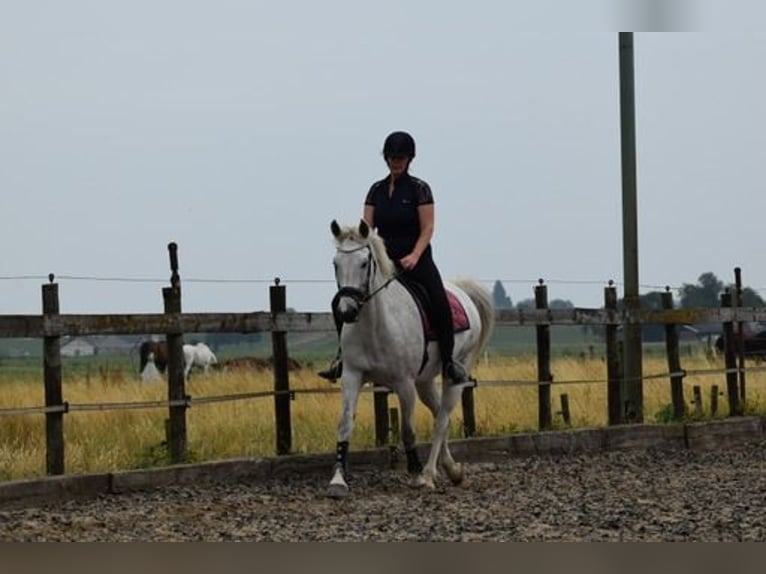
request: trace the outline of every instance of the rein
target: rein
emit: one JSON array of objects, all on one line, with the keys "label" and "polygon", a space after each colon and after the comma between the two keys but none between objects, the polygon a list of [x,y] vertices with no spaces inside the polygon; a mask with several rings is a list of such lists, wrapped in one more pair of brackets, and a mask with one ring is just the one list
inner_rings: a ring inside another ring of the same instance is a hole
[{"label": "rein", "polygon": [[380,286],[374,290],[368,293],[366,297],[363,300],[363,302],[366,302],[379,292],[388,286],[392,282],[402,275],[404,273],[403,269],[398,270],[388,279]]}]

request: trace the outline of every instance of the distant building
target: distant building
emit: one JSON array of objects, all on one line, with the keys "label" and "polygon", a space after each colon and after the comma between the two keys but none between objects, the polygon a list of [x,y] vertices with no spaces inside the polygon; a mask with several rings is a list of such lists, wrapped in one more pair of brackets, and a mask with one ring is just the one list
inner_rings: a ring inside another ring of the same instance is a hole
[{"label": "distant building", "polygon": [[105,356],[126,355],[136,352],[140,341],[137,337],[108,336],[92,337],[90,340],[96,349],[96,354]]},{"label": "distant building", "polygon": [[96,352],[96,348],[94,344],[87,340],[82,338],[76,338],[70,340],[61,346],[61,355],[69,357],[90,356],[94,355]]},{"label": "distant building", "polygon": [[93,336],[91,337],[80,337],[70,338],[62,343],[61,352],[62,356],[72,357],[100,355],[101,356],[125,356],[135,352],[138,346],[138,338],[114,336]]}]

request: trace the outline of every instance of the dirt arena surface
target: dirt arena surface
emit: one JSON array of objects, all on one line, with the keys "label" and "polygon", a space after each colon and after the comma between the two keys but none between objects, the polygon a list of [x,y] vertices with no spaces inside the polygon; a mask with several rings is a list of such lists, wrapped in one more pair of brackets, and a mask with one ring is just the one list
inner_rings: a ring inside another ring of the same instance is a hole
[{"label": "dirt arena surface", "polygon": [[435,492],[410,488],[407,474],[400,470],[352,470],[351,496],[342,500],[326,499],[325,490],[330,475],[295,476],[243,483],[164,487],[136,493],[109,495],[30,508],[0,511],[0,541],[598,541],[765,541],[766,531],[763,515],[766,504],[766,441],[732,448],[706,451],[678,450],[610,451],[584,455],[540,456],[513,459],[500,463],[467,463],[465,484],[455,488],[441,475]]}]

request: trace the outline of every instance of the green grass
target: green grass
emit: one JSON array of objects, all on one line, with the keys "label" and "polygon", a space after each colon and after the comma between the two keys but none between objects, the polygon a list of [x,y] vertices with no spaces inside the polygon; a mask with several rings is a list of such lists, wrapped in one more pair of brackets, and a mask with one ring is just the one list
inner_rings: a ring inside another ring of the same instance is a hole
[{"label": "green grass", "polygon": [[[164,430],[167,408],[122,411],[71,412],[65,416],[66,470],[70,473],[96,472],[167,465]],[[272,456],[275,450],[274,405],[272,397],[194,406],[187,413],[190,459],[197,461],[249,456]],[[165,383],[143,384],[117,367],[94,374],[97,364],[83,359],[63,368],[63,398],[71,404],[82,404],[165,400],[167,392]],[[495,436],[537,429],[537,389],[533,386],[492,386],[479,384],[475,392],[475,416],[479,436]],[[0,481],[44,475],[45,468],[45,419],[42,414],[0,417]],[[332,452],[341,403],[339,394],[299,394],[291,404],[293,431],[293,453]],[[606,384],[602,383],[554,384],[551,394],[555,428],[561,428],[560,395],[568,394],[573,426],[581,428],[606,425]],[[239,373],[216,373],[192,378],[186,390],[194,397],[272,390],[274,377],[271,371]],[[537,369],[535,354],[529,353],[511,357],[489,354],[481,360],[475,373],[480,381],[501,380],[535,381]],[[41,406],[45,401],[41,376],[12,377],[5,374],[0,385],[0,409]],[[600,357],[558,356],[551,360],[555,382],[605,379],[605,363]],[[721,372],[713,376],[693,375],[684,380],[684,391],[690,420],[710,417],[709,394],[713,384],[725,392],[725,377]],[[645,422],[669,422],[670,385],[667,377],[644,381]],[[367,392],[360,398],[352,449],[370,448],[374,443],[373,396]],[[766,373],[749,372],[747,414],[766,413]],[[294,389],[328,389],[328,384],[317,377],[311,368],[290,372],[290,386]],[[722,369],[722,361],[698,354],[681,359],[686,369]],[[420,404],[416,411],[416,430],[420,441],[428,440],[432,422],[430,414]],[[664,356],[649,356],[644,359],[644,375],[664,374],[668,370]],[[692,388],[696,384],[702,388],[703,412],[700,416],[693,413]],[[461,436],[462,413],[459,407],[452,418],[451,437]],[[718,418],[729,413],[725,393],[719,396]],[[392,397],[389,406],[398,406]]]}]

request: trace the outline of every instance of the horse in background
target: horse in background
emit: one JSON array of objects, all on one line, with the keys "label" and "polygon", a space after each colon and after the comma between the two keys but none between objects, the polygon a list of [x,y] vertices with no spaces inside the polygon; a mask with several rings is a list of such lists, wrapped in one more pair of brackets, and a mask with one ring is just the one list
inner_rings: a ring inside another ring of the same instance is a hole
[{"label": "horse in background", "polygon": [[193,367],[197,367],[202,369],[204,374],[207,374],[211,366],[218,364],[217,358],[211,349],[204,343],[200,342],[195,345],[187,344],[183,344],[184,362],[184,375],[187,380]]},{"label": "horse in background", "polygon": [[[148,378],[155,378],[156,373],[162,374],[166,372],[169,359],[167,341],[143,341],[139,348],[140,362],[139,373],[144,381]],[[195,345],[189,344],[183,345],[184,359],[184,374],[187,379],[192,367],[198,367],[205,373],[209,372],[210,367],[218,364],[217,358],[209,346],[201,342]]]},{"label": "horse in background", "polygon": [[[438,343],[428,341],[417,303],[406,287],[397,281],[394,264],[388,256],[382,239],[362,220],[358,226],[340,227],[334,220],[330,226],[335,242],[334,265],[338,291],[333,300],[333,307],[344,322],[340,338],[343,367],[341,379],[343,402],[337,433],[336,462],[327,492],[328,496],[338,498],[349,494],[346,463],[360,390],[364,383],[370,382],[387,387],[398,396],[401,414],[401,436],[404,444],[408,471],[415,476],[415,485],[433,489],[439,461],[453,484],[459,484],[463,479],[462,465],[454,460],[448,447],[448,429],[450,415],[468,383],[456,384],[444,379],[440,393],[434,380],[442,372]],[[459,302],[468,319],[468,328],[455,334],[454,357],[469,369],[474,366],[492,331],[494,320],[492,297],[488,290],[474,280],[465,279],[445,284]],[[434,416],[431,448],[425,468],[421,465],[415,444],[414,410],[418,396]]]},{"label": "horse in background", "polygon": [[142,382],[149,382],[159,380],[163,377],[156,366],[153,353],[149,353],[146,363],[145,367],[141,370],[140,375]]},{"label": "horse in background", "polygon": [[139,374],[144,372],[151,355],[155,366],[159,373],[165,373],[168,362],[168,350],[166,341],[145,341],[140,344],[139,351],[140,361]]}]

